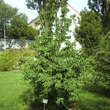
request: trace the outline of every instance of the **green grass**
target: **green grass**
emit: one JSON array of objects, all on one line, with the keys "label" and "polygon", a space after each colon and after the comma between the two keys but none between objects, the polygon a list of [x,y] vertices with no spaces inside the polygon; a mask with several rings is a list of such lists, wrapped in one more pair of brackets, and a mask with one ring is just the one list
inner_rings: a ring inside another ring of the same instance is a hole
[{"label": "green grass", "polygon": [[[26,83],[24,83],[23,79],[23,75],[21,71],[10,71],[6,72],[0,72],[0,110],[24,110],[23,107],[23,103],[21,99],[20,98],[20,97],[24,91],[25,91],[29,88],[28,87]],[[110,99],[106,97],[93,93],[85,91],[84,91],[80,93],[80,100],[78,104],[78,105],[80,109],[78,110],[110,110]]]},{"label": "green grass", "polygon": [[11,71],[9,72],[0,72],[0,110],[23,110],[23,103],[21,99],[19,98],[22,93],[27,89],[26,85],[23,80],[23,76],[21,71]]},{"label": "green grass", "polygon": [[110,110],[110,98],[105,97],[98,94],[86,91],[82,91],[84,92],[80,93],[80,100],[78,105],[80,109],[78,110]]}]

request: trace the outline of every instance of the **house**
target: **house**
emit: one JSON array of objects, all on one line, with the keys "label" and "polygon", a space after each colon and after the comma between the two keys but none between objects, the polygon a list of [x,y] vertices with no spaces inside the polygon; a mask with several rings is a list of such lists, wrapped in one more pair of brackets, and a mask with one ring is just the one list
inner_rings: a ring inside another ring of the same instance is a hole
[{"label": "house", "polygon": [[[76,16],[74,20],[73,20],[71,25],[69,29],[72,31],[68,34],[71,36],[72,36],[70,40],[72,42],[76,41],[75,40],[74,34],[72,33],[75,33],[75,27],[78,26],[78,17],[80,20],[80,13],[76,10],[69,4],[68,5],[69,12],[67,13],[67,17],[71,17],[69,16],[74,15]],[[29,24],[31,26],[36,29],[39,29],[39,25],[37,21],[38,21],[39,17],[36,17],[36,18],[32,20]],[[76,43],[76,47],[77,49],[81,48],[80,44],[77,42]],[[61,12],[60,8],[57,15],[60,17],[61,13]],[[61,45],[64,46],[64,44]]]},{"label": "house", "polygon": [[31,26],[36,29],[38,29],[38,22],[37,22],[39,18],[40,17],[36,17],[36,18],[32,20],[29,24],[29,26]]}]

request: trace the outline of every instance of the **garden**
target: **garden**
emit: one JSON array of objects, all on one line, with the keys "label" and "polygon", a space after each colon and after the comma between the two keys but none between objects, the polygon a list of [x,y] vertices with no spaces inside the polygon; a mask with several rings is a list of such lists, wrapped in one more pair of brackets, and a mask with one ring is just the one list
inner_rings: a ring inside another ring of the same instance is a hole
[{"label": "garden", "polygon": [[[10,20],[14,20],[11,25],[9,25],[10,36],[16,33],[16,38],[20,38],[21,35],[25,35],[20,39],[27,39],[29,35],[34,41],[28,48],[20,49],[21,50],[13,49],[6,49],[0,53],[0,110],[110,110],[110,55],[110,34],[109,30],[110,28],[109,17],[110,17],[108,13],[110,8],[110,4],[109,0],[105,3],[103,0],[99,2],[95,2],[94,0],[88,0],[89,10],[85,9],[80,13],[81,19],[78,19],[78,25],[75,29],[74,35],[76,42],[71,42],[70,40],[72,32],[69,27],[76,18],[74,15],[67,17],[68,10],[67,6],[68,4],[68,0],[53,0],[49,1],[42,0],[34,1],[28,0],[26,1],[28,9],[29,8],[38,10],[39,16],[38,24],[40,24],[39,29],[39,33],[32,36],[30,31],[25,31],[31,34],[22,34],[25,33],[20,30],[28,30],[27,22],[24,24],[22,29],[18,28],[19,26],[12,32],[11,29],[13,29],[13,23],[21,19],[15,18]],[[60,17],[56,16],[60,8],[61,13]],[[81,48],[76,48],[78,42],[81,46]],[[32,33],[36,31],[34,29]],[[21,18],[26,18],[22,16]]]},{"label": "garden", "polygon": [[[24,102],[21,97],[25,91],[27,91],[29,89],[29,85],[24,81],[23,76],[23,71],[15,70],[11,71],[3,72],[0,72],[0,110],[27,110],[25,105]],[[91,92],[84,90],[86,91],[82,91],[80,95],[80,101],[78,103],[79,108],[81,108],[78,110],[109,110],[110,106],[110,98],[108,98],[99,94]]]}]

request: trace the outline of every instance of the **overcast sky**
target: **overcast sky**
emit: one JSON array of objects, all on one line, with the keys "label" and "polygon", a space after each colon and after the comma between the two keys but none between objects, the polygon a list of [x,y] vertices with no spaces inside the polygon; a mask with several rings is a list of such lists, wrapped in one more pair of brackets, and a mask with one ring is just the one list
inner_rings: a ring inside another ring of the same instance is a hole
[{"label": "overcast sky", "polygon": [[[5,2],[13,7],[15,7],[19,9],[19,12],[25,13],[28,17],[28,21],[30,21],[36,17],[37,15],[37,11],[33,10],[27,9],[25,0],[4,0]],[[75,9],[80,12],[83,8],[87,6],[87,1],[89,0],[69,0],[69,4]]]}]

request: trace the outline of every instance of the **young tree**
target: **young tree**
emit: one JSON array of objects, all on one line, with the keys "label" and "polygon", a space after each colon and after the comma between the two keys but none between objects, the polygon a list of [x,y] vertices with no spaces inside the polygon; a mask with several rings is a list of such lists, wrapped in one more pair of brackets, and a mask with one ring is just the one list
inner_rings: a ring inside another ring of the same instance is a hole
[{"label": "young tree", "polygon": [[[69,40],[71,36],[68,36],[69,28],[71,24],[73,17],[69,18],[66,17],[68,11],[67,6],[67,4],[68,0],[62,0],[60,10],[61,8],[61,14],[60,18],[54,13],[54,16],[53,14],[53,13],[49,14],[47,13],[53,12],[57,9],[55,8],[52,10],[49,9],[45,11],[47,12],[39,13],[41,14],[40,21],[40,34],[36,39],[34,46],[33,46],[36,52],[36,58],[34,61],[32,60],[28,63],[27,70],[25,70],[25,79],[28,80],[32,87],[33,94],[30,95],[31,99],[35,100],[31,100],[30,104],[31,108],[38,109],[40,109],[39,105],[42,105],[42,100],[46,98],[47,99],[48,99],[47,109],[50,110],[59,110],[72,108],[70,109],[75,110],[75,102],[77,101],[79,92],[83,86],[89,82],[89,81],[93,81],[95,74],[94,69],[90,66],[92,65],[89,64],[93,62],[92,58],[87,59],[81,55],[80,51],[74,49],[73,43],[69,42],[68,40]],[[49,26],[48,31],[46,30],[45,25],[46,20],[45,17],[48,17],[48,22],[52,20],[51,15],[55,17],[54,21],[55,22],[50,25]],[[52,1],[48,2],[48,6],[50,6],[51,8]],[[65,43],[65,47],[61,48],[62,43]],[[56,0],[57,3],[60,0]]]}]

